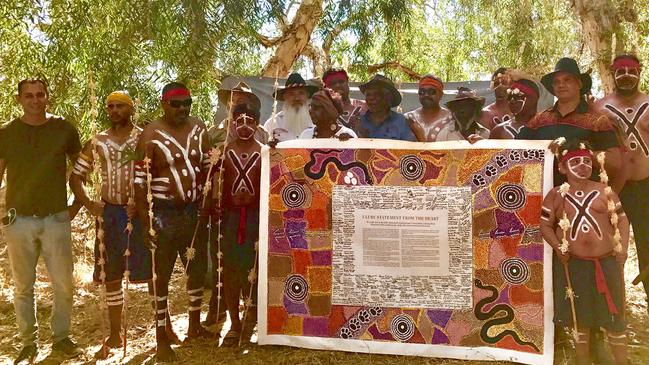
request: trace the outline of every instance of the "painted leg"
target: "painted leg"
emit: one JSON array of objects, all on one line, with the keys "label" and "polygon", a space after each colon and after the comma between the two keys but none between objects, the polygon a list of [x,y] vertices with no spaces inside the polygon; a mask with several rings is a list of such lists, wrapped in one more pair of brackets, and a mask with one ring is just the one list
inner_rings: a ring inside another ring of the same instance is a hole
[{"label": "painted leg", "polygon": [[628,353],[627,338],[626,333],[622,332],[621,333],[615,332],[607,332],[609,343],[616,365],[627,365],[629,362],[628,357]]},{"label": "painted leg", "polygon": [[113,348],[117,348],[123,346],[123,339],[121,335],[121,320],[123,308],[124,295],[123,294],[121,281],[113,283],[106,283],[106,296],[107,300],[110,325],[110,336],[106,341],[106,346]]},{"label": "painted leg", "polygon": [[589,351],[590,333],[590,328],[578,328],[578,338],[575,342],[575,349],[576,365],[591,365],[592,361],[591,360]]}]

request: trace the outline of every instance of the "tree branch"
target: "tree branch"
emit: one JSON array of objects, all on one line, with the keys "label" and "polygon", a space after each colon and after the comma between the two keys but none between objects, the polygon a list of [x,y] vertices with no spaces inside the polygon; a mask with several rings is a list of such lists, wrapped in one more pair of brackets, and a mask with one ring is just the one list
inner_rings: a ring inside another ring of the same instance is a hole
[{"label": "tree branch", "polygon": [[368,65],[362,65],[356,64],[352,65],[352,68],[362,68],[366,69],[370,73],[375,73],[380,70],[385,69],[395,69],[400,71],[404,73],[413,81],[420,80],[422,75],[418,73],[411,68],[407,66],[403,65],[397,61],[384,62],[384,63]]},{"label": "tree branch", "polygon": [[288,27],[288,20],[285,14],[284,9],[280,8],[277,0],[272,0],[274,1],[270,1],[271,9],[272,14],[274,15],[277,21],[279,29],[282,33],[284,33]]},{"label": "tree branch", "polygon": [[264,47],[268,48],[272,47],[276,45],[281,41],[282,37],[283,36],[280,36],[272,38],[265,36],[259,33],[255,32],[255,36],[258,40]]},{"label": "tree branch", "polygon": [[[316,46],[311,43],[309,43],[305,48],[302,53],[302,55],[312,60],[313,64],[313,71],[314,75],[321,75],[324,71],[325,65],[322,63],[326,60],[326,55],[322,49]],[[328,68],[329,64],[326,65]]]}]

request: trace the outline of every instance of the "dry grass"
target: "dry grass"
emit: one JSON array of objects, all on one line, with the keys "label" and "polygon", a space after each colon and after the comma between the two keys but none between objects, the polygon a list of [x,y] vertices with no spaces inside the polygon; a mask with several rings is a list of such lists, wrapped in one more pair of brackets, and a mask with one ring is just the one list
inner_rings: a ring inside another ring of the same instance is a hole
[{"label": "dry grass", "polygon": [[[97,304],[98,294],[96,287],[90,283],[92,272],[92,239],[93,231],[89,219],[82,215],[74,221],[75,273],[77,283],[73,319],[73,336],[85,352],[83,356],[67,361],[49,355],[51,338],[48,319],[51,311],[51,293],[45,265],[39,264],[36,291],[38,306],[38,318],[40,325],[40,354],[37,361],[42,364],[108,364],[118,363],[131,364],[154,363],[153,356],[155,340],[152,317],[145,286],[132,286],[130,308],[129,350],[125,358],[120,351],[114,351],[111,357],[104,361],[95,361],[92,356],[99,348],[99,341],[102,336]],[[175,348],[183,364],[225,363],[229,365],[248,364],[339,364],[343,365],[374,364],[410,364],[414,365],[435,364],[509,364],[505,362],[473,362],[452,360],[308,350],[277,346],[259,346],[251,344],[239,349],[220,348],[215,340]],[[0,335],[0,363],[10,363],[20,347],[12,301],[11,276],[4,243],[0,232]],[[632,287],[627,285],[631,358],[637,363],[644,363],[649,354],[647,343],[649,336],[644,294],[639,287]],[[187,299],[179,265],[171,284],[170,306],[175,330],[182,336],[186,330],[187,316],[185,312]],[[555,364],[572,364],[572,350],[568,347],[558,347],[555,357]],[[627,267],[627,279],[632,279],[638,272],[634,251]],[[210,297],[208,291],[205,302]]]}]

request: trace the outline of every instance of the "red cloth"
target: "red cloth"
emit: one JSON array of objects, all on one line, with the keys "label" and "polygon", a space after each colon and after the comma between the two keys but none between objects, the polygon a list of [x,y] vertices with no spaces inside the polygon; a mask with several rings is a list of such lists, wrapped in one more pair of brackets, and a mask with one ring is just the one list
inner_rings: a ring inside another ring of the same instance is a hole
[{"label": "red cloth", "polygon": [[432,87],[436,89],[441,93],[443,93],[443,84],[438,80],[434,79],[430,77],[426,77],[422,79],[421,79],[419,83],[419,88],[426,87]]},{"label": "red cloth", "polygon": [[641,64],[634,59],[627,57],[622,57],[617,59],[616,59],[610,67],[611,70],[616,70],[624,67],[633,68],[641,68]]},{"label": "red cloth", "polygon": [[605,296],[609,312],[613,315],[618,314],[618,310],[613,301],[613,299],[608,286],[605,275],[600,262],[600,259],[610,256],[610,253],[601,257],[594,258],[574,256],[579,259],[591,261],[595,264],[595,276],[597,292]]},{"label": "red cloth", "polygon": [[539,95],[538,92],[531,87],[523,83],[518,82],[514,82],[510,87],[511,90],[515,89],[519,89],[520,91],[526,95],[535,95],[538,99]]},{"label": "red cloth", "polygon": [[574,157],[591,157],[592,159],[592,154],[590,150],[584,149],[578,149],[580,150],[575,150],[567,152],[566,154],[561,157],[561,161],[564,162]]},{"label": "red cloth", "polygon": [[162,100],[165,101],[175,96],[191,96],[189,90],[181,88],[176,88],[169,90],[165,93],[162,96]]}]

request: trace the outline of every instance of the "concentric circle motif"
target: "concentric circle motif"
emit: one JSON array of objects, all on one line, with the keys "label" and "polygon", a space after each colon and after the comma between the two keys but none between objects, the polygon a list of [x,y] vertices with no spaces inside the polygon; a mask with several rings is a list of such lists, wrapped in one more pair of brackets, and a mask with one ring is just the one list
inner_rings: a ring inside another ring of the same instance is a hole
[{"label": "concentric circle motif", "polygon": [[523,284],[528,281],[530,273],[528,265],[522,259],[518,258],[510,258],[503,260],[500,266],[500,271],[502,276],[505,280],[511,284],[518,285]]},{"label": "concentric circle motif", "polygon": [[525,190],[521,186],[512,184],[506,184],[499,187],[496,192],[496,197],[497,201],[501,207],[507,210],[517,210],[523,207],[526,203],[526,199]]},{"label": "concentric circle motif", "polygon": [[393,318],[390,324],[390,331],[395,339],[399,341],[404,342],[408,341],[414,334],[415,330],[415,324],[413,320],[410,316],[403,314],[399,314]]},{"label": "concentric circle motif", "polygon": [[294,183],[290,183],[283,188],[281,193],[283,201],[286,207],[293,208],[297,208],[301,206],[305,203],[307,198],[305,189],[300,184]]},{"label": "concentric circle motif", "polygon": [[400,171],[402,176],[407,180],[412,181],[420,180],[424,173],[424,163],[422,159],[417,156],[413,155],[403,155],[400,160]]},{"label": "concentric circle motif", "polygon": [[308,294],[308,284],[302,276],[298,275],[292,275],[287,278],[285,285],[285,292],[288,298],[296,302],[301,302],[305,300]]}]

